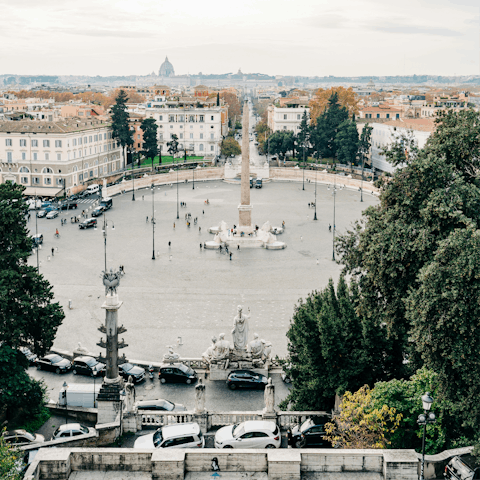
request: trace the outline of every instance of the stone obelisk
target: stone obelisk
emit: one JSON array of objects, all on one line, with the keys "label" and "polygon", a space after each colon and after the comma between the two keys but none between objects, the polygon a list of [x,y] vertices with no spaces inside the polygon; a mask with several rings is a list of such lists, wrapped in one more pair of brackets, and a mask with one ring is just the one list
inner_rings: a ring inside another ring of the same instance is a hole
[{"label": "stone obelisk", "polygon": [[238,208],[239,210],[239,227],[237,230],[237,234],[245,233],[246,234],[253,232],[251,216],[252,205],[250,203],[250,172],[249,149],[249,114],[248,101],[245,99],[243,110],[242,135],[242,157],[241,180],[241,202]]}]

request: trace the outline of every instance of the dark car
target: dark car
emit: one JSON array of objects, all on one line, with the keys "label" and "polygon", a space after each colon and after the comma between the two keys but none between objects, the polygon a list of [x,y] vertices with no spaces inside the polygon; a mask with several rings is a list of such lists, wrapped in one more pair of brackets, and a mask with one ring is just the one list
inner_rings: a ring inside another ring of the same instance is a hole
[{"label": "dark car", "polygon": [[101,205],[97,207],[92,211],[92,217],[97,217],[103,214],[103,211],[104,213],[106,209],[105,208],[103,205]]},{"label": "dark car", "polygon": [[197,381],[198,377],[196,372],[191,368],[183,364],[172,364],[161,366],[159,370],[159,378],[161,383],[165,383],[169,382],[174,383],[182,383],[191,384]]},{"label": "dark car", "polygon": [[62,203],[60,207],[62,209],[60,210],[64,210],[77,209],[78,207],[78,206],[76,202],[64,202],[66,203]]},{"label": "dark car", "polygon": [[48,213],[52,211],[57,211],[59,210],[57,206],[51,205],[47,206],[44,209],[45,212]]},{"label": "dark car", "polygon": [[74,194],[66,198],[67,202],[72,202],[78,199],[79,197],[78,195]]},{"label": "dark car", "polygon": [[128,363],[124,363],[126,364],[119,365],[119,373],[124,379],[128,381],[129,376],[132,376],[133,383],[137,383],[145,379],[145,370],[144,368]]},{"label": "dark car", "polygon": [[97,224],[97,220],[92,218],[84,220],[81,224],[80,222],[79,227],[80,229],[84,229],[96,226]]},{"label": "dark car", "polygon": [[229,373],[226,383],[228,387],[232,390],[239,388],[264,389],[268,381],[267,377],[261,374],[252,371],[246,370],[236,370]]},{"label": "dark car", "polygon": [[310,448],[314,447],[325,448],[331,448],[331,443],[323,438],[326,433],[324,428],[324,424],[331,420],[327,417],[312,417],[288,430],[287,435],[289,445],[295,448]]},{"label": "dark car", "polygon": [[454,456],[445,467],[444,477],[449,480],[471,480],[480,479],[480,467],[474,468],[470,467],[460,456]]},{"label": "dark car", "polygon": [[110,209],[113,205],[113,203],[112,198],[108,197],[104,197],[100,202],[100,205],[104,207],[106,211],[107,210]]},{"label": "dark car", "polygon": [[135,406],[136,406],[138,410],[151,410],[172,411],[185,411],[187,410],[185,406],[181,404],[176,404],[167,400],[163,399],[158,399],[156,400],[145,400],[136,402]]},{"label": "dark car", "polygon": [[88,356],[81,356],[74,359],[72,367],[72,371],[74,375],[80,374],[85,375],[92,376],[105,376],[106,368],[105,364],[97,361],[94,357]]},{"label": "dark car", "polygon": [[28,361],[30,366],[33,365],[35,365],[38,359],[38,356],[32,352],[31,351],[28,347],[20,347],[20,349],[19,350],[24,354]]},{"label": "dark car", "polygon": [[70,361],[57,354],[49,354],[44,357],[37,360],[36,365],[39,370],[48,370],[53,371],[58,374],[65,373],[70,370],[72,365]]}]

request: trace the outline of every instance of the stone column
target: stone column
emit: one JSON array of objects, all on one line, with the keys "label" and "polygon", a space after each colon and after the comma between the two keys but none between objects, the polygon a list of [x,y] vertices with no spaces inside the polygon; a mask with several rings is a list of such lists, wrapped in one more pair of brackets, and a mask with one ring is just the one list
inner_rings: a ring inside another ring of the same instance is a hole
[{"label": "stone column", "polygon": [[248,101],[246,100],[244,104],[243,111],[242,138],[242,157],[241,180],[241,201],[239,207],[239,227],[236,232],[241,234],[242,230],[246,234],[253,232],[251,216],[252,205],[250,203],[250,171],[249,148],[249,114]]}]

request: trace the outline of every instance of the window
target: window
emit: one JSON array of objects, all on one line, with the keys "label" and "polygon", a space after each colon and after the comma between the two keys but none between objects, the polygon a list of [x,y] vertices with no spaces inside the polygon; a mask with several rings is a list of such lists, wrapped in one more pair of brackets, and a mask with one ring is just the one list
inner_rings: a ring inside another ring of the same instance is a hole
[{"label": "window", "polygon": [[396,119],[399,119],[400,116],[397,112],[396,117]]},{"label": "window", "polygon": [[26,153],[24,152],[22,152],[21,155],[22,160],[26,160]]},{"label": "window", "polygon": [[6,146],[12,146],[12,139],[6,139],[5,142],[6,142]]},{"label": "window", "polygon": [[211,121],[214,121],[214,117],[213,114],[211,117]]},{"label": "window", "polygon": [[19,171],[21,173],[29,173],[29,169],[26,167],[21,167]]},{"label": "window", "polygon": [[103,139],[106,140],[107,139],[107,135],[105,132],[103,135]]},{"label": "window", "polygon": [[62,141],[60,140],[55,140],[55,147],[57,148],[61,148],[62,146]]},{"label": "window", "polygon": [[163,121],[163,115],[160,115],[159,117],[159,121]]},{"label": "window", "polygon": [[185,121],[184,119],[184,115],[179,115],[178,120],[179,122],[183,122]]},{"label": "window", "polygon": [[48,140],[43,140],[43,147],[45,148],[49,148],[50,146],[50,141]]},{"label": "window", "polygon": [[178,138],[183,139],[183,133],[180,133],[180,137]]},{"label": "window", "polygon": [[287,118],[287,114],[284,114],[284,120],[288,119]]},{"label": "window", "polygon": [[137,139],[139,139],[140,141],[141,135],[139,134],[137,134]]},{"label": "window", "polygon": [[297,120],[300,120],[301,118],[300,114],[297,114]]},{"label": "window", "polygon": [[79,181],[83,181],[83,175],[81,172],[79,175]]},{"label": "window", "polygon": [[83,137],[83,143],[86,144],[87,142],[87,137],[85,137],[87,136]]},{"label": "window", "polygon": [[27,184],[28,182],[28,177],[21,177],[21,183],[23,184]]},{"label": "window", "polygon": [[283,126],[283,130],[287,130],[287,126]]},{"label": "window", "polygon": [[26,139],[20,139],[20,146],[22,147],[26,147]]},{"label": "window", "polygon": [[48,162],[49,158],[49,153],[45,153],[45,160],[47,160]]},{"label": "window", "polygon": [[56,178],[56,184],[59,185],[63,186],[63,179],[61,178]]},{"label": "window", "polygon": [[211,133],[210,137],[213,141],[214,139],[214,133]]},{"label": "window", "polygon": [[203,139],[203,133],[200,133],[200,139]]},{"label": "window", "polygon": [[51,185],[51,179],[50,177],[46,177],[45,179],[44,177],[44,184],[47,185]]},{"label": "window", "polygon": [[380,114],[377,113],[376,116],[376,118],[380,118]]},{"label": "window", "polygon": [[40,184],[40,178],[38,177],[33,177],[32,180],[32,184]]},{"label": "window", "polygon": [[38,147],[38,140],[34,139],[36,140],[31,140],[31,146],[34,147]]},{"label": "window", "polygon": [[194,121],[194,117],[195,116],[191,115],[189,117],[189,122],[190,122],[194,123],[195,119]]},{"label": "window", "polygon": [[92,143],[93,139],[92,141],[92,137],[90,134],[89,138],[89,142]]},{"label": "window", "polygon": [[193,139],[194,137],[193,133],[190,133],[190,139]]},{"label": "window", "polygon": [[33,154],[33,160],[36,160],[34,161],[38,160],[38,155],[35,151]]},{"label": "window", "polygon": [[200,115],[199,118],[199,122],[204,122],[204,115]]},{"label": "window", "polygon": [[202,144],[199,145],[199,150],[202,151],[204,150],[204,145]]},{"label": "window", "polygon": [[7,152],[7,161],[8,163],[12,163],[13,159],[13,157],[12,152]]},{"label": "window", "polygon": [[390,114],[387,113],[386,116],[387,119],[390,118]]},{"label": "window", "polygon": [[210,150],[213,152],[214,151],[214,147],[212,144]]},{"label": "window", "polygon": [[61,161],[61,154],[59,153],[57,153],[57,161]]},{"label": "window", "polygon": [[95,135],[94,137],[94,141],[97,142],[98,140],[98,135]]},{"label": "window", "polygon": [[174,115],[169,115],[169,122],[174,122],[175,120],[175,119]]},{"label": "window", "polygon": [[93,177],[93,170],[92,170],[89,172],[89,176],[92,177]]},{"label": "window", "polygon": [[82,145],[82,139],[81,136],[78,140],[78,145]]}]

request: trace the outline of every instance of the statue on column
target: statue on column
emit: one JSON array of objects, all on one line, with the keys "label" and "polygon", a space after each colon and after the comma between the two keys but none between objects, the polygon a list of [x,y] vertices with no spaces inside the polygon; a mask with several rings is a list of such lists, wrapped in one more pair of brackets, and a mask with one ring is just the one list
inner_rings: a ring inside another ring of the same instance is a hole
[{"label": "statue on column", "polygon": [[265,385],[264,396],[264,402],[265,404],[264,413],[273,413],[275,412],[274,408],[275,400],[275,387],[272,382],[272,378],[270,377],[266,386]]},{"label": "statue on column", "polygon": [[135,387],[133,381],[132,376],[128,376],[128,381],[125,386],[126,395],[125,398],[125,412],[129,412],[133,411],[133,409],[135,401]]},{"label": "statue on column", "polygon": [[248,340],[248,321],[250,318],[250,309],[248,309],[248,315],[243,314],[243,308],[240,304],[237,308],[238,313],[234,320],[234,327],[232,331],[234,347],[236,351],[246,351],[247,344]]},{"label": "statue on column", "polygon": [[195,413],[197,414],[201,414],[205,412],[205,386],[203,383],[201,377],[198,381],[197,385],[195,387]]}]

